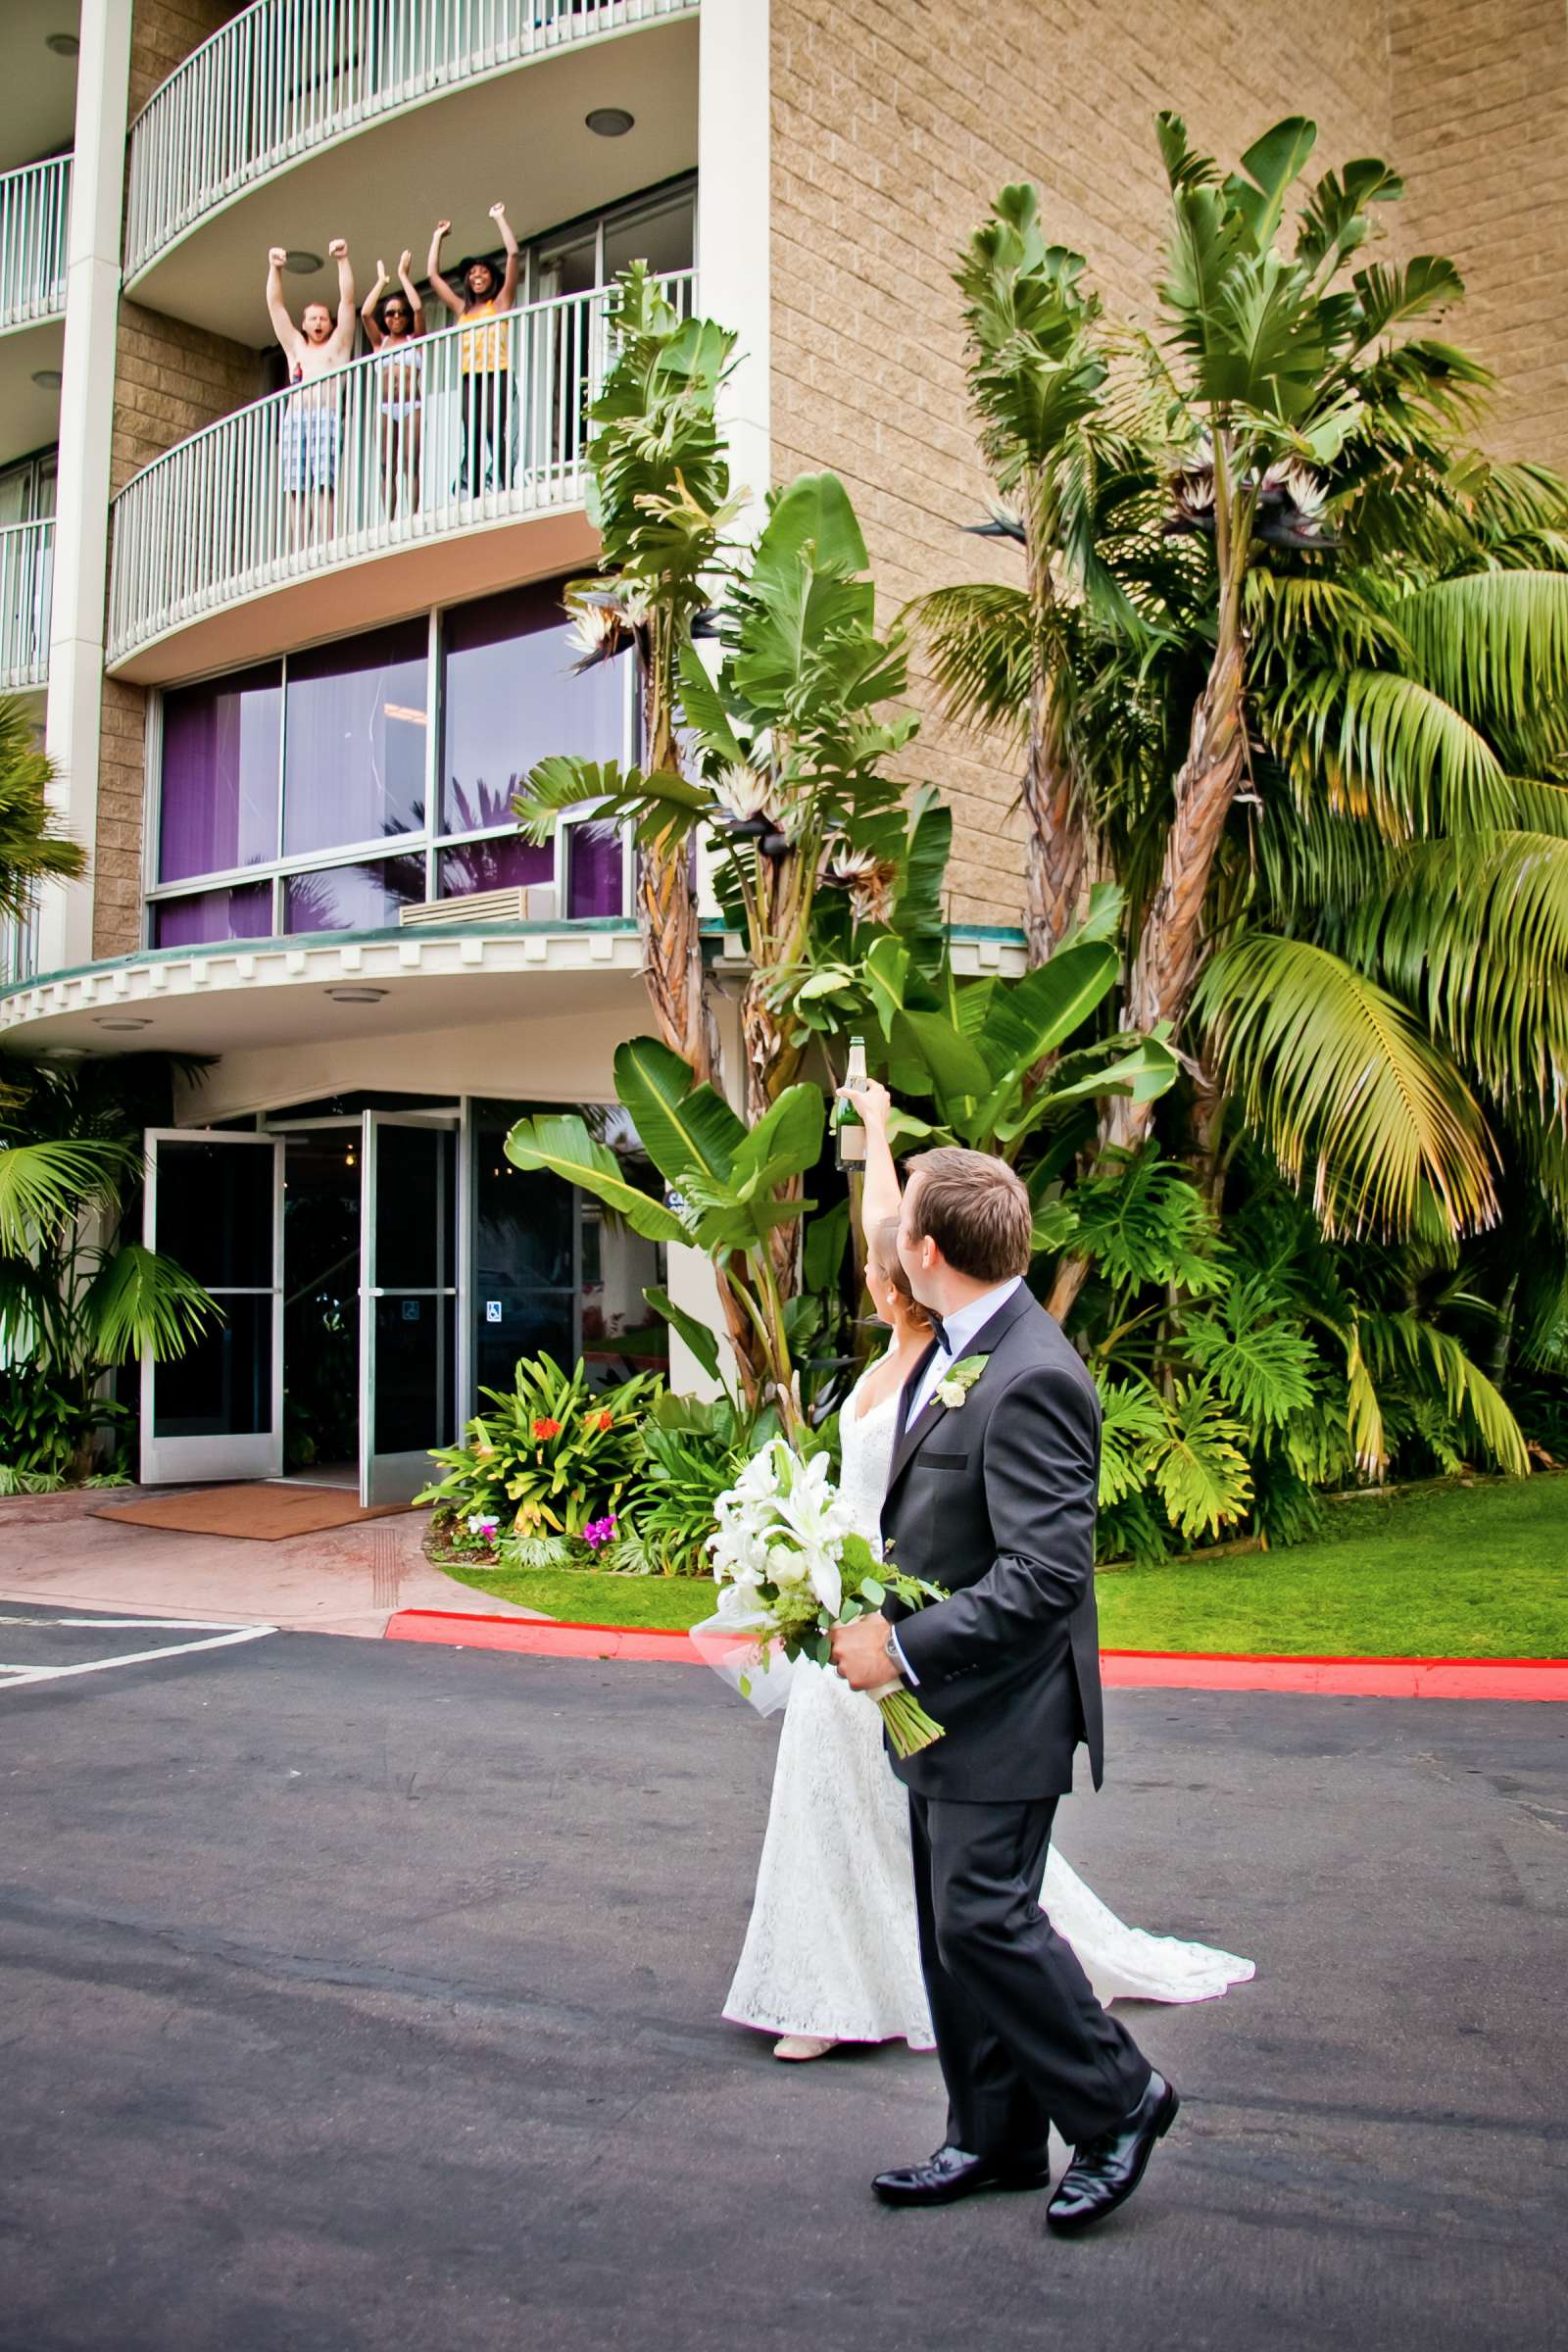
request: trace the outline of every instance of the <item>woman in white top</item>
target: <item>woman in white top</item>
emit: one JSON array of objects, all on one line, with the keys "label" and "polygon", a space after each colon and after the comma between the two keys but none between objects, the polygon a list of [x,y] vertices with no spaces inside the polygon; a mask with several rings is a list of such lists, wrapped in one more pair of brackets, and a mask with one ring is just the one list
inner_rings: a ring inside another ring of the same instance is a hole
[{"label": "woman in white top", "polygon": [[418,346],[425,324],[421,301],[410,275],[412,253],[405,249],[397,266],[400,291],[386,292],[389,282],[384,263],[378,260],[376,279],[363,307],[362,319],[376,359],[380,454],[385,510],[388,516],[418,508],[421,417],[424,354]]},{"label": "woman in white top", "polygon": [[[906,1795],[886,1761],[877,1710],[833,1672],[802,1660],[793,1669],[753,1911],[724,2016],[776,2036],[775,2056],[796,2061],[819,2058],[841,2041],[904,2040],[919,2050],[935,2047],[919,1963]],[[875,1084],[855,1097],[869,1133],[864,1199],[868,1294],[892,1335],[888,1351],[864,1373],[843,1407],[841,1487],[868,1535],[876,1538],[904,1383],[930,1340],[930,1322],[910,1294],[896,1249],[899,1186],[886,1132],[890,1100]],[[1102,2004],[1123,1997],[1184,2003],[1213,1997],[1253,1975],[1253,1963],[1225,1952],[1129,1928],[1093,1894],[1052,1844],[1040,1899],[1056,1929],[1071,1943]]]}]

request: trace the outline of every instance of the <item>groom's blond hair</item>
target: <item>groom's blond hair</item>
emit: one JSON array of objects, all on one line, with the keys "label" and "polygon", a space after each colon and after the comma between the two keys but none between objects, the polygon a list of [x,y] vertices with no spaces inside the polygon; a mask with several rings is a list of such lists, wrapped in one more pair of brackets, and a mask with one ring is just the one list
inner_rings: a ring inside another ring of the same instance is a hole
[{"label": "groom's blond hair", "polygon": [[999,1157],[956,1147],[942,1147],[913,1155],[907,1164],[913,1190],[907,1212],[908,1229],[915,1239],[931,1238],[953,1270],[974,1279],[998,1283],[1028,1271],[1034,1216],[1028,1193],[1019,1176]]}]

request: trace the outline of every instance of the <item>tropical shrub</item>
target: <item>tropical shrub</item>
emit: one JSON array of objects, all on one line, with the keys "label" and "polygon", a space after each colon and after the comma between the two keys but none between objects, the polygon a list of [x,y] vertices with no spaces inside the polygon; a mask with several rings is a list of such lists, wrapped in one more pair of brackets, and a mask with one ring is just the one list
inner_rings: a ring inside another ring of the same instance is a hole
[{"label": "tropical shrub", "polygon": [[55,1385],[30,1364],[13,1367],[0,1391],[0,1493],[52,1491],[80,1478],[100,1433],[123,1427],[131,1418],[125,1407],[107,1397],[84,1398],[77,1393]]},{"label": "tropical shrub", "polygon": [[[813,1084],[791,1086],[757,1124],[748,1127],[713,1086],[694,1082],[691,1066],[654,1038],[638,1038],[621,1045],[614,1057],[615,1092],[668,1188],[663,1201],[654,1200],[633,1185],[615,1157],[577,1114],[540,1115],[519,1121],[506,1140],[507,1157],[523,1170],[543,1168],[596,1196],[646,1239],[694,1246],[710,1257],[740,1314],[749,1347],[737,1352],[748,1409],[773,1403],[788,1435],[800,1428],[804,1409],[794,1368],[786,1304],[773,1248],[774,1235],[812,1206],[799,1195],[799,1181],[820,1158],[825,1125],[824,1098]],[[662,1291],[649,1291],[648,1299],[679,1331],[710,1377],[718,1376],[718,1336],[674,1305]]]},{"label": "tropical shrub", "polygon": [[[125,1416],[102,1396],[106,1373],[147,1352],[160,1361],[178,1357],[220,1309],[199,1283],[172,1260],[148,1250],[134,1236],[144,1127],[169,1123],[170,1058],[139,1054],[113,1061],[35,1065],[9,1059],[0,1071],[0,1346],[14,1390],[33,1396],[50,1477],[84,1476],[99,1431],[123,1422]],[[74,1433],[66,1469],[61,1466],[67,1429]]]},{"label": "tropical shrub", "polygon": [[[657,1375],[639,1375],[610,1391],[594,1392],[581,1362],[568,1374],[548,1353],[518,1361],[512,1390],[480,1390],[490,1408],[468,1422],[462,1445],[432,1450],[432,1459],[446,1472],[415,1499],[440,1507],[456,1549],[489,1549],[500,1535],[581,1538],[590,1525],[613,1516],[640,1458],[639,1424],[661,1391]],[[494,1526],[489,1539],[480,1538],[476,1523]]]}]

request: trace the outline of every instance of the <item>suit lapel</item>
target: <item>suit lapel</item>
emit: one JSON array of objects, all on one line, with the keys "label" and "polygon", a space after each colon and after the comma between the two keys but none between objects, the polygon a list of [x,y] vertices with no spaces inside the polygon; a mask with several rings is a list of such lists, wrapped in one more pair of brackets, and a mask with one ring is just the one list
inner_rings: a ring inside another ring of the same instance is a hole
[{"label": "suit lapel", "polygon": [[[908,1401],[925,1376],[937,1344],[933,1344],[922,1355],[902,1392],[898,1435],[888,1479],[888,1494],[926,1437],[945,1419],[949,1410],[935,1394],[913,1422],[906,1425]],[[1018,1286],[964,1349],[965,1356],[992,1352],[1000,1339],[1035,1301],[1025,1283]]]}]

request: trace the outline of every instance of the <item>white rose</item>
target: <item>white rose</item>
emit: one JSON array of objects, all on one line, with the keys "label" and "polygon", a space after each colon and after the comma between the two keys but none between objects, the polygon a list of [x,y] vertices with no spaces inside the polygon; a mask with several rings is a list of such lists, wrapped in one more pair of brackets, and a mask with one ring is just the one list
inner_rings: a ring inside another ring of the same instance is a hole
[{"label": "white rose", "polygon": [[964,1384],[953,1379],[945,1379],[939,1383],[935,1392],[937,1400],[950,1410],[962,1406],[965,1394]]},{"label": "white rose", "polygon": [[767,1557],[767,1570],[770,1581],[782,1588],[797,1586],[806,1581],[808,1570],[807,1560],[801,1552],[782,1545],[770,1547]]}]

